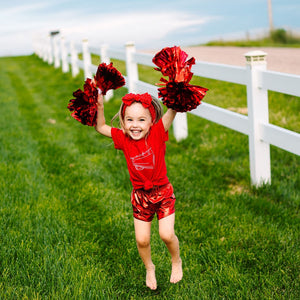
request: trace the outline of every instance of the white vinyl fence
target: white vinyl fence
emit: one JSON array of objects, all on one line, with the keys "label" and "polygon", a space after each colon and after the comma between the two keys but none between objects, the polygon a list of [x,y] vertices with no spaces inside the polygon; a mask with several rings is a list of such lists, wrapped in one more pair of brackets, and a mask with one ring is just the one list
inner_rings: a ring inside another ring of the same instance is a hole
[{"label": "white vinyl fence", "polygon": [[[197,61],[192,68],[194,75],[243,85],[247,86],[247,96],[248,116],[236,113],[204,102],[196,109],[188,113],[193,114],[247,135],[249,139],[249,151],[251,183],[256,186],[260,186],[265,183],[271,183],[270,150],[270,144],[290,152],[296,155],[300,155],[300,134],[269,123],[268,100],[268,90],[300,97],[300,76],[290,74],[268,71],[266,61],[266,53],[259,51],[252,51],[245,54],[245,67],[241,67]],[[104,45],[100,47],[89,47],[87,40],[83,40],[82,45],[69,44],[69,51],[66,50],[65,39],[59,36],[50,36],[45,40],[35,41],[35,53],[45,61],[57,68],[61,66],[63,72],[68,72],[71,65],[72,76],[78,75],[79,69],[83,69],[85,78],[91,78],[92,74],[96,72],[97,66],[92,65],[90,52],[99,55],[102,62],[109,63],[111,58],[126,61],[126,86],[131,93],[142,93],[147,92],[153,95],[158,95],[157,86],[146,83],[138,79],[138,64],[154,67],[152,61],[153,55],[136,52],[134,43],[130,42],[125,45],[125,49],[117,50]],[[186,113],[178,113],[173,123],[174,137],[178,140],[186,138],[188,134],[187,118]],[[78,59],[78,52],[83,53],[83,60]],[[111,96],[113,92],[111,91],[106,97],[107,101]]]}]

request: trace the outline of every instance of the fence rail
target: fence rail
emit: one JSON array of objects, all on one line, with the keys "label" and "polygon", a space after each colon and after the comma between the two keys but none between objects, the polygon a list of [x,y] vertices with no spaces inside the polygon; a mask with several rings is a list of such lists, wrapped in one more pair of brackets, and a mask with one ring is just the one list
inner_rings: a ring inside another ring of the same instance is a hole
[{"label": "fence rail", "polygon": [[[249,140],[249,154],[251,183],[256,186],[271,182],[270,151],[270,144],[300,156],[300,134],[269,123],[268,100],[268,90],[300,97],[300,76],[290,74],[268,71],[266,67],[266,53],[259,51],[252,51],[245,54],[246,61],[245,67],[241,67],[197,61],[193,68],[194,75],[244,85],[247,89],[247,96],[248,116],[233,112],[204,102],[190,113],[234,130],[248,136]],[[61,65],[63,72],[68,72],[71,64],[72,75],[77,76],[79,69],[83,69],[85,78],[90,77],[95,73],[97,66],[91,64],[91,52],[100,56],[101,62],[109,63],[111,58],[126,61],[126,86],[129,92],[136,93],[148,92],[157,95],[157,87],[139,80],[138,75],[138,64],[154,67],[152,61],[153,55],[136,52],[134,44],[130,42],[126,44],[124,49],[113,49],[105,45],[98,47],[89,47],[87,39],[83,41],[82,46],[70,43],[70,51],[66,50],[64,38],[57,36],[49,36],[46,40],[44,39],[35,42],[35,53],[40,57],[57,68]],[[187,138],[188,130],[186,113],[178,113],[173,124],[174,135],[177,140]],[[78,52],[82,52],[83,60],[78,59]],[[106,96],[108,100],[114,92],[110,91]],[[60,38],[60,50],[58,46]]]}]

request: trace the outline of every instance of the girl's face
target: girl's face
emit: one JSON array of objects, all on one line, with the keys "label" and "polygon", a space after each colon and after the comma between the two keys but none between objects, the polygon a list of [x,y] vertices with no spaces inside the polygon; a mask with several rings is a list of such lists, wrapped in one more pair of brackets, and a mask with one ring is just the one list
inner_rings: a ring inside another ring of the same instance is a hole
[{"label": "girl's face", "polygon": [[150,128],[153,124],[150,112],[147,108],[144,108],[142,104],[138,102],[135,102],[126,108],[124,116],[124,129],[125,133],[129,135],[133,140],[139,140],[145,137],[149,131]]}]

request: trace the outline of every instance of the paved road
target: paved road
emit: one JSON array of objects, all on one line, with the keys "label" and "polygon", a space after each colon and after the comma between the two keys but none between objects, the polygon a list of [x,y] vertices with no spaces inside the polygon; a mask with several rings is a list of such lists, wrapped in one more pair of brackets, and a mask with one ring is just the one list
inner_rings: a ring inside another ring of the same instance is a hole
[{"label": "paved road", "polygon": [[[250,51],[257,50],[261,50],[267,53],[267,69],[274,71],[295,74],[300,75],[300,48],[287,48],[259,47],[247,48],[249,47],[211,47],[201,46],[199,47],[182,47],[182,50],[186,51],[189,56],[194,56],[196,60],[209,62],[218,63],[241,66],[245,66],[245,59],[244,54]],[[161,49],[159,49],[153,53],[155,53]]]}]

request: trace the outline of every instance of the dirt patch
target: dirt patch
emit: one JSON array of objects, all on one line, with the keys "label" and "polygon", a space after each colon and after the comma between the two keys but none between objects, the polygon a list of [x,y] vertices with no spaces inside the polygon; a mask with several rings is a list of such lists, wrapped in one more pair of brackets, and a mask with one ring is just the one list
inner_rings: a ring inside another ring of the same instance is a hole
[{"label": "dirt patch", "polygon": [[229,187],[229,194],[232,195],[239,195],[243,193],[247,193],[250,191],[247,188],[247,187],[241,185],[235,184],[231,184]]},{"label": "dirt patch", "polygon": [[246,107],[228,107],[227,109],[231,111],[246,115],[248,114],[248,108]]}]

